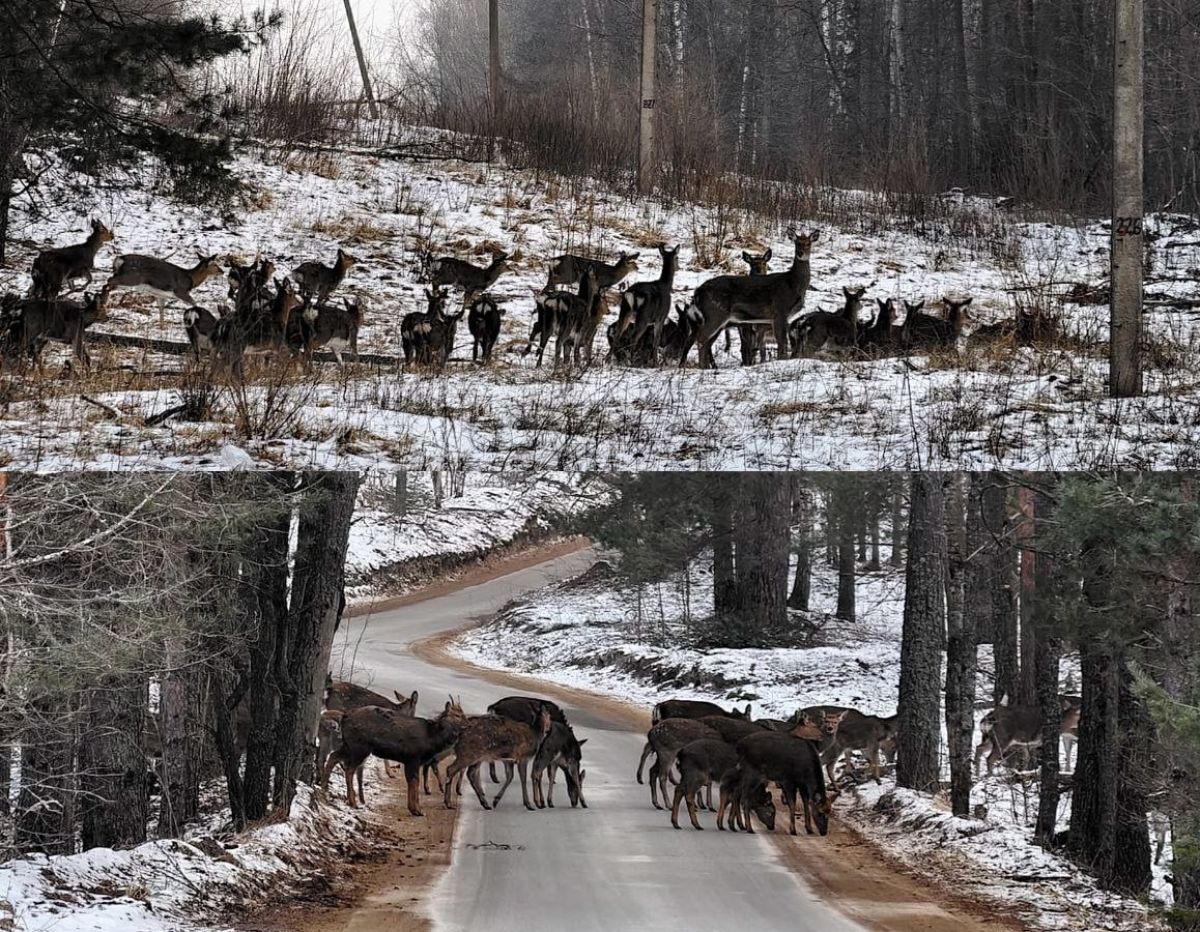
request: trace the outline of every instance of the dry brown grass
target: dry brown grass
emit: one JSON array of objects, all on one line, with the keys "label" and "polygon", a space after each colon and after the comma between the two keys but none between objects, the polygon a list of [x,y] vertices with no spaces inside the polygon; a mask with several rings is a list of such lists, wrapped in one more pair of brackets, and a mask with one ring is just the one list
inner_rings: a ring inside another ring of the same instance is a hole
[{"label": "dry brown grass", "polygon": [[284,168],[290,172],[304,174],[311,174],[331,180],[338,180],[343,173],[341,160],[334,153],[318,152],[294,152],[287,155],[282,162]]},{"label": "dry brown grass", "polygon": [[312,225],[311,229],[315,232],[328,235],[343,243],[349,244],[388,241],[396,235],[391,231],[374,223],[367,217],[346,214],[331,220],[319,220]]}]

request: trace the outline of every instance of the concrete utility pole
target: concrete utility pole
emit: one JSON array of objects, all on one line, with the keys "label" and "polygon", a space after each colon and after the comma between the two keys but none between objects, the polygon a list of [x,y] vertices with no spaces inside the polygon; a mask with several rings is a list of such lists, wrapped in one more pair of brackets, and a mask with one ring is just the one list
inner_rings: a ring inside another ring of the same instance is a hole
[{"label": "concrete utility pole", "polygon": [[503,100],[502,96],[498,0],[489,0],[489,91],[493,126],[492,135],[496,134],[494,125],[503,111]]},{"label": "concrete utility pole", "polygon": [[1110,392],[1113,397],[1134,397],[1142,394],[1141,342],[1143,287],[1143,146],[1144,124],[1143,63],[1144,55],[1143,0],[1117,0],[1115,13],[1114,76],[1113,196],[1111,251],[1110,370]]},{"label": "concrete utility pole", "polygon": [[640,192],[648,193],[651,189],[655,174],[654,155],[654,128],[656,61],[656,33],[658,0],[643,0],[643,22],[641,56],[640,111],[638,186]]},{"label": "concrete utility pole", "polygon": [[343,0],[358,64],[363,84],[365,98],[368,104],[369,110],[373,119],[378,119],[380,114],[371,83],[366,62],[360,41],[351,5],[351,0]]}]

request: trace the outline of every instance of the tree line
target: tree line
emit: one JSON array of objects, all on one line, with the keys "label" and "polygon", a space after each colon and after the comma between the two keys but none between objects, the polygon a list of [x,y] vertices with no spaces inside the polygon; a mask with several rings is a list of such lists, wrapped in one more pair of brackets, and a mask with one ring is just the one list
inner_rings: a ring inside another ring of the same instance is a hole
[{"label": "tree line", "polygon": [[313,780],[316,730],[334,633],[341,613],[345,556],[359,478],[349,472],[244,475],[0,475],[0,628],[4,637],[0,681],[0,850],[6,858],[32,853],[65,854],[97,846],[130,846],[154,837],[174,837],[201,813],[201,786],[222,782],[235,829],[272,815],[286,819],[300,780]]},{"label": "tree line", "polygon": [[[1169,816],[1173,835],[1174,924],[1181,929],[1200,929],[1200,803],[1195,776],[1200,770],[1200,629],[1194,603],[1200,579],[1200,500],[1191,474],[1060,474],[948,473],[778,474],[760,473],[611,476],[620,501],[584,520],[584,530],[621,554],[617,576],[634,589],[700,565],[712,567],[712,604],[693,604],[682,631],[667,635],[699,647],[774,647],[821,643],[821,620],[808,610],[814,561],[824,561],[839,579],[835,612],[846,624],[856,621],[855,580],[866,572],[903,572],[905,585],[899,683],[897,783],[924,792],[946,794],[956,815],[970,816],[976,705],[1009,704],[1040,709],[1045,753],[1035,757],[1040,804],[1032,830],[1037,843],[1069,855],[1108,888],[1138,896],[1150,890],[1151,854],[1147,814],[1153,808]],[[1082,708],[1074,775],[1059,772],[1060,678],[1064,656],[1078,654]],[[990,682],[978,662],[980,645],[992,645],[994,668]],[[1060,833],[1056,825],[1063,794],[1069,794],[1069,829]]]},{"label": "tree line", "polygon": [[[731,0],[665,0],[659,3],[657,117],[663,188],[685,196],[730,170],[771,178],[922,193],[954,186],[1023,198],[1040,205],[1097,210],[1108,203],[1112,105],[1112,0],[762,0],[750,6]],[[617,0],[511,0],[500,5],[506,117],[500,130],[515,137],[520,155],[554,167],[617,176],[634,168],[637,143],[640,5]],[[1194,140],[1200,127],[1200,1],[1146,0],[1147,195],[1153,206],[1195,211],[1200,203]],[[481,130],[486,126],[487,5],[470,0],[428,0],[421,44],[430,61],[424,80],[441,119],[453,126]]]}]

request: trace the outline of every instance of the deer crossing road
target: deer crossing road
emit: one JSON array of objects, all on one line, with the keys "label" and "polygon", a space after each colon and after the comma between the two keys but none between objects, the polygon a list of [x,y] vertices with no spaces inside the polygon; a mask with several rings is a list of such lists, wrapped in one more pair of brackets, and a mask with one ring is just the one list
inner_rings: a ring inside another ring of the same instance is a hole
[{"label": "deer crossing road", "polygon": [[[451,866],[428,899],[435,930],[479,928],[494,932],[558,929],[573,932],[737,930],[741,932],[847,932],[863,928],[840,915],[783,864],[766,836],[716,832],[711,814],[704,813],[706,832],[673,830],[667,813],[654,810],[633,776],[645,737],[627,725],[566,704],[563,708],[580,738],[589,738],[583,753],[589,809],[570,809],[563,786],[557,809],[529,812],[522,807],[519,792],[507,795],[498,811],[483,812],[470,790],[458,800],[461,807]],[[471,619],[486,616],[523,593],[585,570],[594,557],[585,550],[439,597],[378,614],[346,620],[337,643],[354,662],[353,678],[381,691],[420,689],[420,715],[432,715],[452,692],[470,714],[482,713],[489,702],[516,691],[426,663],[407,650],[412,641],[459,627]],[[816,836],[799,840],[813,847],[815,856],[829,856]],[[434,797],[425,797],[425,806],[441,805]]]}]

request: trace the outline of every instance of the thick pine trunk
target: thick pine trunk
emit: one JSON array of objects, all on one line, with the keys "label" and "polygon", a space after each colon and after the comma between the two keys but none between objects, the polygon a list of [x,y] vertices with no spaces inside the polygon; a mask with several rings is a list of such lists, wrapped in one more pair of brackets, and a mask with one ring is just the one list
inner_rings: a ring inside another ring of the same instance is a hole
[{"label": "thick pine trunk", "polygon": [[965,476],[955,476],[947,504],[947,533],[948,559],[946,591],[947,619],[945,713],[951,781],[951,806],[955,815],[966,817],[970,814],[976,663],[975,614],[967,609],[968,581],[986,559],[986,553],[978,551],[987,544],[980,518],[980,486],[973,480],[968,488]]},{"label": "thick pine trunk", "polygon": [[[733,611],[736,594],[736,582],[734,575],[732,532],[732,493],[729,487],[723,486],[714,491],[713,529],[713,572],[714,582],[713,593],[715,614],[719,617]],[[730,482],[729,486],[736,486],[736,482]]]},{"label": "thick pine trunk", "polygon": [[788,599],[788,607],[808,612],[811,592],[811,554],[812,508],[807,491],[798,488],[794,494],[795,507],[799,520],[799,528],[796,544],[796,567],[793,586]]},{"label": "thick pine trunk", "polygon": [[1037,704],[1036,675],[1036,632],[1033,624],[1035,591],[1035,580],[1037,556],[1032,548],[1034,529],[1034,491],[1022,486],[1018,491],[1018,502],[1021,514],[1019,536],[1021,544],[1020,561],[1020,587],[1019,606],[1020,638],[1019,642],[1020,662],[1017,695],[1010,697],[1010,701],[1019,706],[1032,706]]},{"label": "thick pine trunk", "polygon": [[903,558],[903,538],[904,532],[903,495],[901,487],[901,480],[898,478],[893,480],[895,487],[892,494],[891,511],[892,516],[891,541],[889,564],[893,567],[898,568],[904,565]]},{"label": "thick pine trunk", "polygon": [[899,691],[897,765],[897,785],[928,793],[936,792],[939,782],[939,770],[941,659],[945,641],[944,574],[946,547],[942,479],[938,474],[916,473],[912,478],[907,546],[908,552]]},{"label": "thick pine trunk", "polygon": [[129,847],[145,841],[149,810],[149,791],[146,758],[141,746],[145,731],[146,686],[138,677],[123,676],[106,678],[85,694],[85,732],[87,736],[79,747],[81,840],[84,851],[96,847]]},{"label": "thick pine trunk", "polygon": [[856,620],[855,587],[855,537],[852,516],[844,510],[838,517],[838,588],[836,609],[835,613],[837,618],[852,622]]},{"label": "thick pine trunk", "polygon": [[280,812],[287,813],[295,796],[297,783],[301,778],[313,779],[316,747],[316,725],[323,696],[338,609],[350,528],[359,481],[357,472],[330,472],[308,475],[305,480],[306,494],[301,509],[287,631],[278,646],[287,648],[276,655],[287,660],[277,665],[279,699],[273,804]]},{"label": "thick pine trunk", "polygon": [[200,698],[203,693],[197,669],[189,664],[189,651],[182,639],[172,639],[167,646],[168,669],[162,680],[159,722],[162,753],[161,760],[161,799],[158,823],[158,834],[163,837],[175,837],[181,834],[185,826],[199,815],[199,786],[205,748],[203,723],[204,717]]},{"label": "thick pine trunk", "polygon": [[[1035,663],[1036,697],[1042,720],[1042,739],[1040,771],[1039,805],[1035,828],[1035,841],[1050,848],[1054,842],[1059,801],[1060,738],[1062,713],[1059,696],[1060,639],[1053,635],[1050,602],[1054,577],[1052,557],[1047,547],[1040,547],[1035,561],[1033,620],[1036,638]],[[1034,515],[1039,532],[1034,539],[1041,540],[1040,528],[1047,527],[1052,516],[1053,501],[1046,494],[1038,493],[1034,500]]]},{"label": "thick pine trunk", "polygon": [[741,476],[740,499],[735,528],[738,615],[748,636],[761,645],[768,643],[770,635],[785,630],[787,615],[790,498],[789,479],[786,475],[766,473],[748,473]]},{"label": "thick pine trunk", "polygon": [[74,758],[75,754],[75,736],[70,711],[63,705],[40,700],[30,703],[28,720],[18,736],[21,743],[20,791],[14,827],[14,848],[18,853],[71,854],[75,851],[76,793]]},{"label": "thick pine trunk", "polygon": [[985,492],[983,509],[985,523],[992,531],[997,540],[993,553],[993,572],[995,583],[992,592],[989,632],[994,648],[994,664],[993,703],[998,706],[1006,695],[1012,703],[1016,699],[1018,682],[1018,630],[1016,597],[1017,555],[1010,530],[1007,507],[1007,491],[998,483],[992,483]]}]

